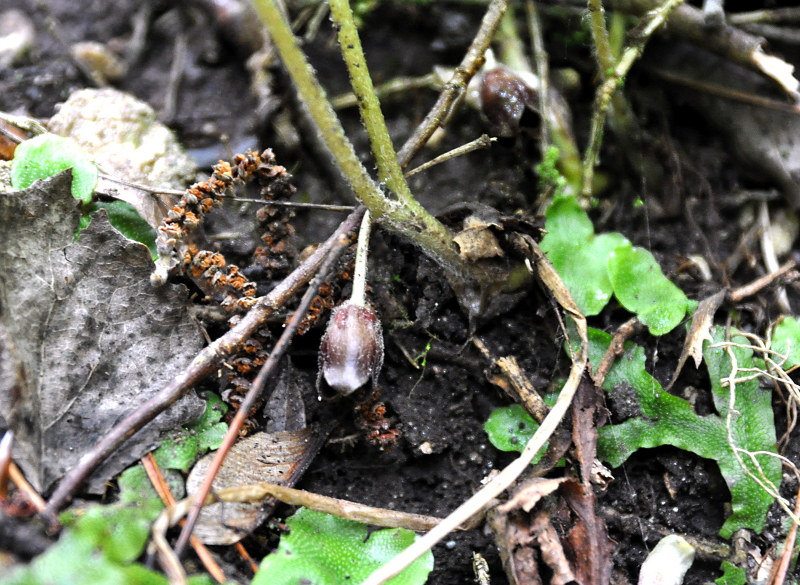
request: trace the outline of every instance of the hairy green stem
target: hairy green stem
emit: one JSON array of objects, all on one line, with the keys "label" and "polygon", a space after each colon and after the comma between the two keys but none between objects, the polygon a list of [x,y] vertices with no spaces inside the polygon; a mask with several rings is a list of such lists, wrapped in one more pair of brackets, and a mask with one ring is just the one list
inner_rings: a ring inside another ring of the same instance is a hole
[{"label": "hairy green stem", "polygon": [[607,113],[613,97],[634,63],[641,55],[647,42],[652,35],[666,20],[672,11],[681,4],[684,0],[666,0],[657,10],[651,11],[643,21],[631,35],[631,42],[624,50],[616,66],[608,77],[598,89],[596,93],[594,110],[589,144],[584,157],[583,174],[583,188],[582,195],[586,196],[590,195],[595,162],[600,146]]},{"label": "hairy green stem", "polygon": [[372,82],[355,23],[349,0],[330,0],[329,4],[333,21],[337,29],[338,40],[350,77],[351,85],[355,95],[363,122],[368,134],[378,170],[379,180],[395,193],[400,200],[406,203],[414,200],[397,160],[397,156],[387,129],[381,107]]},{"label": "hairy green stem", "polygon": [[480,69],[484,62],[484,55],[511,0],[491,0],[482,21],[478,31],[464,57],[445,86],[435,104],[412,135],[405,143],[398,153],[398,159],[401,166],[405,168],[431,136],[437,128],[444,125],[454,104],[458,102],[473,75]]},{"label": "hairy green stem", "polygon": [[369,209],[375,220],[410,239],[451,274],[470,281],[484,282],[488,278],[479,267],[466,261],[459,256],[448,229],[425,210],[413,197],[397,202],[389,200],[370,176],[359,160],[313,71],[275,0],[254,0],[254,5],[267,28],[286,68],[291,76],[301,100],[306,106],[324,142],[328,147],[342,172],[349,182],[357,198]]}]

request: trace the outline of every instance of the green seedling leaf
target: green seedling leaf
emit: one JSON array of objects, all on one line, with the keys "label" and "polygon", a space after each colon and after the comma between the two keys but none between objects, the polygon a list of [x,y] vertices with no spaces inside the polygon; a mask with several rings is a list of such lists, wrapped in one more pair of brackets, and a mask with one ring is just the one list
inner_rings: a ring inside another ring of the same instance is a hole
[{"label": "green seedling leaf", "polygon": [[206,398],[206,407],[204,413],[197,419],[188,424],[184,429],[168,436],[153,453],[156,462],[160,469],[165,470],[172,469],[186,472],[205,452],[219,447],[229,426],[220,420],[228,408],[218,396],[209,393]]},{"label": "green seedling leaf", "polygon": [[[509,406],[499,408],[492,412],[484,425],[484,429],[492,445],[499,450],[509,452],[513,451],[522,452],[530,439],[538,429],[539,425],[524,409],[521,405],[514,404]],[[541,454],[534,459],[534,463],[540,458]]]},{"label": "green seedling leaf", "polygon": [[620,233],[611,233],[595,236],[591,220],[573,197],[563,197],[555,200],[546,213],[546,226],[547,232],[541,243],[541,247],[566,285],[579,308],[587,316],[596,315],[604,308],[611,298],[613,291],[607,268],[608,257],[614,249],[629,242]]},{"label": "green seedling leaf", "polygon": [[167,578],[138,564],[122,565],[114,562],[99,551],[92,541],[71,530],[65,530],[59,541],[36,559],[29,565],[18,570],[3,581],[4,585],[49,585],[55,583],[67,585],[167,585]]},{"label": "green seedling leaf", "polygon": [[73,197],[86,203],[90,202],[98,177],[97,169],[88,157],[73,140],[52,134],[44,133],[21,143],[16,147],[11,172],[12,187],[17,190],[27,189],[37,180],[51,177],[68,168],[72,168],[72,184],[71,188]]},{"label": "green seedling leaf", "polygon": [[[724,348],[712,348],[705,342],[704,358],[708,367],[714,404],[719,414],[697,416],[688,401],[666,392],[655,378],[646,372],[644,350],[631,344],[626,345],[626,354],[612,367],[602,387],[608,392],[625,391],[635,394],[641,414],[620,424],[599,429],[598,456],[616,468],[638,449],[670,445],[716,461],[732,495],[732,512],[719,533],[727,539],[739,528],[748,528],[760,533],[765,525],[767,512],[774,499],[744,472],[728,442],[726,419],[729,411],[730,389],[721,383],[731,373],[732,363]],[[731,419],[731,432],[735,446],[750,451],[776,452],[775,428],[770,393],[760,388],[757,379],[737,383]],[[593,364],[599,363],[610,342],[610,335],[590,328],[590,358]],[[779,487],[781,479],[781,467],[778,460],[765,454],[756,458],[768,481]],[[752,351],[736,348],[733,352],[739,368],[752,368],[754,364]],[[715,344],[721,342],[725,336],[722,328],[712,328],[711,333]],[[752,473],[759,474],[747,456],[742,457]],[[741,337],[734,337],[734,341],[746,341]]]},{"label": "green seedling leaf", "polygon": [[614,293],[622,306],[636,314],[641,322],[646,325],[652,334],[657,336],[666,334],[678,325],[686,314],[688,299],[682,291],[664,276],[658,263],[649,251],[628,244],[616,248],[608,258],[608,272]]},{"label": "green seedling leaf", "polygon": [[149,249],[154,260],[158,257],[155,240],[156,240],[156,232],[145,220],[132,205],[123,201],[114,201],[110,202],[97,202],[92,207],[92,211],[99,209],[104,209],[107,211],[110,224],[128,238],[146,245]]},{"label": "green seedling leaf", "polygon": [[746,585],[747,581],[747,574],[745,569],[739,568],[727,561],[723,561],[721,567],[723,571],[723,575],[715,580],[716,585]]},{"label": "green seedling leaf", "polygon": [[[781,320],[776,326],[773,332],[770,348],[771,349],[786,357],[786,359],[782,365],[783,369],[787,370],[799,364],[800,364],[800,321],[794,317],[788,317]],[[772,359],[780,363],[780,356],[773,356]]]},{"label": "green seedling leaf", "polygon": [[[357,585],[362,582],[375,570],[413,543],[416,537],[413,532],[403,529],[386,529],[368,533],[365,525],[306,509],[301,509],[286,521],[291,533],[281,537],[278,550],[265,558],[253,581],[253,585],[295,585],[302,583],[309,585]],[[389,581],[390,585],[422,585],[433,568],[433,557],[430,550],[400,574]]]}]

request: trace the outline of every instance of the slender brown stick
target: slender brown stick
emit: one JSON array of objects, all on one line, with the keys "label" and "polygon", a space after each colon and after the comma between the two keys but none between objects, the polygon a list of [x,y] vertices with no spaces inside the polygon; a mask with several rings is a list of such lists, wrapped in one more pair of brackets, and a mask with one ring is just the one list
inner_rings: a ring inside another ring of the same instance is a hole
[{"label": "slender brown stick", "polygon": [[19,490],[23,491],[30,502],[37,511],[42,511],[45,507],[45,503],[43,499],[25,478],[23,474],[16,464],[11,461],[9,468],[9,476],[12,482],[16,485]]},{"label": "slender brown stick", "polygon": [[[300,303],[266,361],[255,379],[238,409],[220,446],[216,453],[205,477],[195,496],[195,504],[189,514],[183,527],[175,548],[176,555],[180,558],[186,546],[203,507],[203,503],[210,492],[215,476],[221,467],[228,452],[238,438],[241,429],[251,409],[262,392],[267,382],[272,376],[278,364],[284,355],[319,288],[335,263],[350,241],[346,232],[339,234],[332,246],[322,266],[307,289]],[[366,209],[361,206],[353,215],[362,216]]]},{"label": "slender brown stick", "polygon": [[459,65],[455,70],[451,79],[445,86],[435,104],[426,117],[398,153],[398,161],[402,167],[406,167],[420,149],[428,140],[436,129],[443,124],[453,104],[465,90],[469,81],[483,64],[485,51],[489,46],[496,30],[509,4],[509,0],[492,0],[487,9],[477,33],[467,52]]},{"label": "slender brown stick", "polygon": [[[173,506],[176,502],[153,456],[152,451],[145,456],[140,460],[143,466],[147,475],[162,501],[166,507]],[[193,536],[191,540],[192,547],[208,572],[217,582],[222,583],[226,581],[225,575],[206,547],[200,540]]]},{"label": "slender brown stick", "polygon": [[308,258],[268,294],[260,299],[237,326],[202,350],[185,370],[176,376],[166,387],[109,431],[94,448],[83,456],[77,465],[66,474],[51,497],[42,513],[52,523],[56,524],[56,515],[91,472],[127,439],[186,393],[214,370],[218,363],[239,349],[246,339],[252,335],[270,316],[312,278],[332,247],[338,242],[339,236],[353,230],[360,219],[362,210],[358,209],[347,217],[332,235]]},{"label": "slender brown stick", "polygon": [[791,260],[784,264],[775,271],[764,275],[745,285],[731,291],[728,296],[728,300],[734,303],[739,302],[748,297],[756,294],[782,276],[796,267],[796,263]]}]

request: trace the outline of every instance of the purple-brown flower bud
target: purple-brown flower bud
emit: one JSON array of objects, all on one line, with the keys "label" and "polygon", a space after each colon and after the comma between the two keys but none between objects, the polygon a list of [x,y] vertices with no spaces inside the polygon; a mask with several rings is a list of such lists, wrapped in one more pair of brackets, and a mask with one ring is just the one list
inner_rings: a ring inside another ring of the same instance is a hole
[{"label": "purple-brown flower bud", "polygon": [[323,376],[328,384],[341,395],[348,395],[362,386],[372,377],[373,386],[377,385],[377,379],[383,364],[384,348],[381,321],[373,309],[347,301],[334,310],[322,339],[319,354],[319,368],[317,388]]},{"label": "purple-brown flower bud", "polygon": [[494,132],[500,136],[506,137],[513,136],[519,133],[521,120],[526,108],[538,112],[538,101],[537,94],[518,74],[503,65],[484,72],[480,89],[481,110],[493,127]]}]

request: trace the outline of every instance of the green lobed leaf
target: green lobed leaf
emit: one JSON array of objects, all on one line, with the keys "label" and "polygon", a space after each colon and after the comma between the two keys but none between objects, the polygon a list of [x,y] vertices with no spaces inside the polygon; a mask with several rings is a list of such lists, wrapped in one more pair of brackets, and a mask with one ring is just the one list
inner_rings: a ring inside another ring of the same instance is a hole
[{"label": "green lobed leaf", "polygon": [[[518,403],[494,410],[484,424],[484,429],[492,445],[499,450],[508,452],[513,451],[522,452],[530,439],[540,426]],[[541,457],[543,451],[532,462],[536,463]]]},{"label": "green lobed leaf", "polygon": [[609,256],[614,249],[629,242],[620,233],[609,233],[595,236],[591,221],[575,199],[569,196],[556,199],[546,212],[546,226],[547,232],[541,242],[541,247],[566,285],[579,308],[587,316],[596,315],[604,308],[611,298],[613,290],[609,277],[607,263]]},{"label": "green lobed leaf", "polygon": [[[775,327],[771,341],[770,349],[776,351],[783,356],[786,356],[786,360],[782,365],[783,369],[787,370],[799,364],[800,364],[800,321],[794,317],[785,317]],[[780,363],[780,356],[773,356],[772,359]]]},{"label": "green lobed leaf", "polygon": [[[286,521],[291,533],[281,537],[278,549],[264,559],[258,572],[252,581],[253,585],[349,585],[357,585],[362,582],[376,569],[387,562],[412,543],[417,536],[412,532],[404,529],[386,529],[368,533],[366,525],[302,508]],[[422,585],[433,568],[433,556],[429,551],[400,574],[389,581],[390,585]]]},{"label": "green lobed leaf", "polygon": [[688,298],[681,290],[664,276],[658,263],[649,251],[629,244],[615,248],[608,258],[607,268],[614,293],[622,306],[636,314],[641,322],[646,325],[652,334],[657,336],[666,334],[677,326],[686,315]]},{"label": "green lobed leaf", "polygon": [[72,168],[72,196],[87,203],[91,200],[98,176],[97,168],[74,140],[49,133],[45,133],[34,137],[19,144],[16,148],[11,170],[12,187],[17,190],[27,189],[36,180],[51,177],[68,168]]},{"label": "green lobed leaf", "polygon": [[153,453],[157,465],[163,470],[180,470],[186,472],[205,452],[218,448],[221,443],[228,428],[227,423],[219,422],[227,408],[218,396],[209,392],[206,397],[206,407],[203,414],[197,419],[188,424],[186,428],[168,435]]},{"label": "green lobed leaf", "polygon": [[107,211],[110,224],[128,238],[146,245],[149,249],[154,259],[158,256],[156,245],[156,232],[144,219],[133,206],[126,202],[122,201],[113,201],[109,202],[96,202],[92,207],[92,211],[99,209],[104,209]]},{"label": "green lobed leaf", "polygon": [[715,580],[716,585],[746,585],[747,581],[747,574],[746,570],[738,567],[727,561],[723,561],[721,567],[723,571],[723,575]]},{"label": "green lobed leaf", "polygon": [[[687,401],[664,391],[659,382],[645,371],[645,355],[642,348],[627,343],[625,355],[613,365],[602,387],[608,391],[626,387],[635,390],[641,415],[620,424],[599,429],[598,456],[616,468],[638,449],[670,445],[716,461],[731,492],[733,512],[719,532],[726,539],[741,527],[760,532],[765,526],[767,512],[774,499],[744,472],[729,445],[725,418],[728,412],[729,390],[720,383],[730,373],[732,365],[727,353],[722,348],[709,348],[707,341],[704,357],[708,367],[714,401],[719,415],[698,416]],[[734,408],[739,414],[732,418],[732,434],[737,447],[753,451],[776,452],[775,428],[770,393],[760,388],[757,379],[736,384]],[[610,343],[611,335],[590,328],[590,361],[597,364]],[[781,468],[777,459],[763,455],[756,457],[770,482],[780,486]],[[752,351],[736,349],[734,353],[740,368],[753,367]],[[712,333],[715,342],[722,341],[724,334],[722,328],[713,328]],[[752,463],[747,464],[754,471]]]},{"label": "green lobed leaf", "polygon": [[3,580],[4,585],[50,585],[56,583],[63,585],[167,585],[167,579],[161,574],[151,571],[140,565],[121,565],[114,562],[101,553],[92,542],[70,530],[66,530],[56,544],[40,555],[29,565],[19,569]]}]

